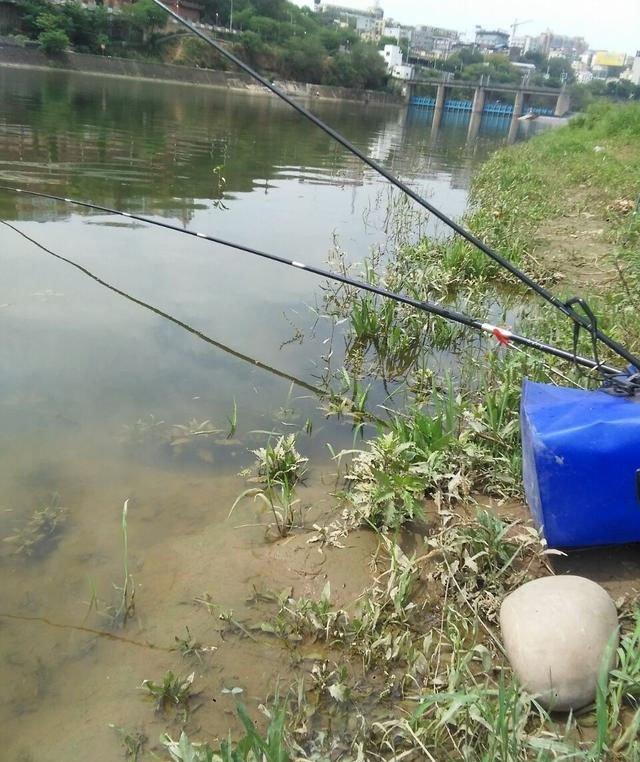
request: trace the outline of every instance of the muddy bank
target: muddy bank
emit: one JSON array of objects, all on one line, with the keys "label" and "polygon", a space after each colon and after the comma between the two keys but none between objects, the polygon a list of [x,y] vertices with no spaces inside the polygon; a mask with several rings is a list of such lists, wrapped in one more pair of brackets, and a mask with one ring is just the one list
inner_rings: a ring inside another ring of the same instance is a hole
[{"label": "muddy bank", "polygon": [[[0,44],[0,66],[33,69],[55,69],[83,74],[142,80],[160,81],[269,95],[262,87],[243,74],[158,63],[146,62],[129,59],[68,52],[58,58],[52,58],[37,50]],[[343,100],[378,105],[404,105],[404,99],[400,96],[387,93],[288,81],[276,81],[287,94],[297,97],[324,100]]]}]

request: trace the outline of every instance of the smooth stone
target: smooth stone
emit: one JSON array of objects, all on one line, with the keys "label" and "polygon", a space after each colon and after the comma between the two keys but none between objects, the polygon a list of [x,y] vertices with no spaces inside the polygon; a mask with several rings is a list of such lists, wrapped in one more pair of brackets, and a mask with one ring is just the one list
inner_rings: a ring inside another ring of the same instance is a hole
[{"label": "smooth stone", "polygon": [[595,582],[578,576],[561,575],[541,578],[525,584],[507,596],[502,604],[500,612],[500,625],[508,659],[523,689],[537,698],[543,706],[554,711],[566,711],[582,707],[594,701],[598,676],[607,647],[612,643],[610,668],[614,666],[618,637],[618,622],[615,604],[607,592]]}]

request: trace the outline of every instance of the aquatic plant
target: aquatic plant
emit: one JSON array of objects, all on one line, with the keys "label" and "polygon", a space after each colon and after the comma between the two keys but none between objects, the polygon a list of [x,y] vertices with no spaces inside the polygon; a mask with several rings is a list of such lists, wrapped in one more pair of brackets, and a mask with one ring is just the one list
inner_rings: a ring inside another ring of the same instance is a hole
[{"label": "aquatic plant", "polygon": [[138,445],[148,445],[163,440],[166,435],[166,422],[163,420],[158,420],[154,414],[148,414],[147,416],[139,418],[135,423],[122,425],[122,442]]},{"label": "aquatic plant", "polygon": [[117,594],[117,601],[106,603],[99,598],[95,585],[91,581],[91,596],[88,604],[87,617],[93,609],[107,621],[111,628],[123,628],[135,614],[135,583],[133,578],[129,573],[128,548],[128,527],[127,520],[129,499],[125,499],[121,516],[121,527],[123,547],[123,579],[121,587],[114,583],[113,587]]},{"label": "aquatic plant", "polygon": [[289,534],[296,521],[295,509],[300,500],[294,498],[296,486],[304,479],[308,459],[300,455],[296,448],[296,434],[280,436],[274,444],[268,443],[265,447],[252,451],[256,457],[255,476],[252,478],[263,486],[246,490],[238,496],[231,508],[229,517],[241,501],[249,497],[262,501],[272,513],[278,534],[283,537]]},{"label": "aquatic plant", "polygon": [[49,502],[44,503],[36,508],[28,521],[11,536],[4,538],[4,542],[9,543],[13,546],[14,553],[28,558],[41,558],[55,547],[63,530],[67,517],[68,509],[60,505],[59,496],[55,493]]},{"label": "aquatic plant", "polygon": [[186,637],[173,636],[176,644],[175,648],[184,658],[196,658],[202,665],[204,656],[208,653],[214,652],[217,647],[209,646],[205,646],[194,638],[191,633],[188,626],[185,626],[186,633]]},{"label": "aquatic plant", "polygon": [[234,437],[237,430],[238,420],[237,407],[237,403],[234,397],[233,403],[233,407],[231,415],[226,418],[229,424],[229,430],[227,434],[227,439],[230,439]]},{"label": "aquatic plant", "polygon": [[111,724],[110,726],[118,735],[121,741],[124,754],[126,759],[132,762],[138,762],[140,755],[144,753],[144,749],[149,739],[144,732],[137,730],[133,731],[129,731],[124,728]]},{"label": "aquatic plant", "polygon": [[195,671],[186,676],[177,676],[169,669],[159,683],[151,680],[144,680],[141,687],[147,691],[147,695],[155,701],[156,712],[163,713],[169,708],[175,708],[181,711],[185,719],[188,713],[190,700],[195,695],[192,689],[195,678]]},{"label": "aquatic plant", "polygon": [[129,573],[128,568],[128,536],[127,519],[129,499],[126,499],[123,505],[121,523],[123,546],[123,582],[121,587],[114,586],[119,595],[119,603],[111,615],[112,620],[114,625],[124,627],[129,619],[135,614],[135,584],[133,578]]},{"label": "aquatic plant", "polygon": [[223,429],[216,428],[209,419],[200,421],[194,418],[185,424],[174,424],[169,435],[169,444],[176,455],[181,454],[185,448],[191,445],[201,439],[224,433]]},{"label": "aquatic plant", "polygon": [[239,704],[237,711],[246,735],[237,741],[226,740],[221,743],[217,752],[213,751],[208,743],[198,743],[190,741],[184,731],[177,742],[166,733],[161,738],[161,742],[168,751],[173,762],[289,762],[292,758],[289,752],[285,734],[285,709],[277,704],[272,710],[263,709],[269,721],[265,737],[260,734],[245,709]]}]

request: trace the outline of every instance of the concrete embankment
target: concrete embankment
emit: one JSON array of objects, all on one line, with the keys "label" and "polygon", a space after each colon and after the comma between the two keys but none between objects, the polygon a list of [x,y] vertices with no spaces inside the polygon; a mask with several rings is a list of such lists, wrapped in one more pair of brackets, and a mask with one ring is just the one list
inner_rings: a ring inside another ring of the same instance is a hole
[{"label": "concrete embankment", "polygon": [[[243,74],[126,59],[68,52],[56,58],[46,56],[41,50],[8,45],[0,43],[0,67],[68,71],[84,74],[168,82],[271,95],[267,90]],[[381,105],[401,105],[405,102],[401,96],[388,93],[278,80],[277,84],[289,95],[302,98],[342,100]]]}]

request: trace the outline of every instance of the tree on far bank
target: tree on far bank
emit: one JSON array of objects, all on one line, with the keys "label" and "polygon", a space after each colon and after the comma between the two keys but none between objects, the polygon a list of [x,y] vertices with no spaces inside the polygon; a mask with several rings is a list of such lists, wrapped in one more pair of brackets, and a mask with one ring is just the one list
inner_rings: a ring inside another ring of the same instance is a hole
[{"label": "tree on far bank", "polygon": [[125,11],[135,23],[139,27],[146,32],[152,32],[165,26],[167,22],[167,15],[165,11],[159,7],[151,0],[138,0],[129,6],[125,6]]},{"label": "tree on far bank", "polygon": [[57,55],[65,51],[68,47],[70,43],[69,38],[65,32],[59,28],[54,28],[41,32],[38,37],[38,41],[44,52],[50,55]]}]

